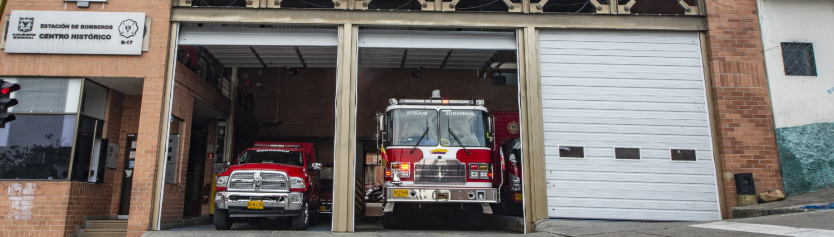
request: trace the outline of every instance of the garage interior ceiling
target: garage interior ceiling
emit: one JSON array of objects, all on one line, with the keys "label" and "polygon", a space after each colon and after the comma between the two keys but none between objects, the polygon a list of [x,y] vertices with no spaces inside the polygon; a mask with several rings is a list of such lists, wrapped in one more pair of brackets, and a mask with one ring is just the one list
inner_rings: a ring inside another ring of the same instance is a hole
[{"label": "garage interior ceiling", "polygon": [[229,67],[251,68],[270,67],[311,67],[315,68],[330,67],[336,67],[337,63],[337,51],[336,47],[303,47],[281,46],[205,46],[224,66]]},{"label": "garage interior ceiling", "polygon": [[[360,48],[359,53],[359,67],[382,68],[420,68],[461,69],[481,69],[486,63],[492,59],[492,67],[504,60],[503,68],[507,68],[516,62],[515,55],[510,51],[482,50],[454,49],[407,49],[385,48]],[[336,67],[337,61],[337,49],[333,47],[302,47],[280,46],[205,46],[225,67],[253,68],[272,67],[300,67],[321,68]]]},{"label": "garage interior ceiling", "polygon": [[[514,68],[516,57],[513,52],[515,48],[515,37],[513,32],[480,31],[472,29],[464,29],[442,28],[432,31],[397,28],[377,28],[363,30],[360,35],[358,55],[359,67],[380,68],[430,68],[453,69],[483,69],[488,63],[493,67],[503,62],[502,68]],[[335,34],[329,33],[334,28],[325,26],[234,24],[210,24],[188,23],[181,31],[179,43],[183,45],[203,46],[226,67],[252,68],[275,67],[309,67],[314,68],[337,67],[337,51]],[[438,48],[438,42],[443,42]]]}]

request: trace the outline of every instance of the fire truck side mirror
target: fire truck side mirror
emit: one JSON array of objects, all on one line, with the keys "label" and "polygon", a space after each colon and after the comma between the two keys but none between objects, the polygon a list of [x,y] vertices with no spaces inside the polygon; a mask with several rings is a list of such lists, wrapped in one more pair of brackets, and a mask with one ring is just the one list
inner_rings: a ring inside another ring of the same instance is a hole
[{"label": "fire truck side mirror", "polygon": [[380,132],[384,132],[386,128],[385,121],[385,114],[379,113],[378,113],[376,118],[377,120],[377,131]]},{"label": "fire truck side mirror", "polygon": [[495,119],[493,116],[489,116],[491,117],[488,117],[489,134],[489,138],[491,142],[494,141],[495,135]]}]

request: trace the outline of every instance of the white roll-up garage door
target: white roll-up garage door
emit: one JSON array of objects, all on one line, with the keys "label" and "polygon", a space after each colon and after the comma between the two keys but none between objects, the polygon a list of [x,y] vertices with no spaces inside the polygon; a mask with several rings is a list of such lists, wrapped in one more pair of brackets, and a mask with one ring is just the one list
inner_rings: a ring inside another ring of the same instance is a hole
[{"label": "white roll-up garage door", "polygon": [[712,149],[699,36],[694,32],[569,31],[553,31],[540,32],[540,51],[548,204],[548,214],[552,218],[605,219],[679,221],[703,221],[720,219],[720,214]]}]

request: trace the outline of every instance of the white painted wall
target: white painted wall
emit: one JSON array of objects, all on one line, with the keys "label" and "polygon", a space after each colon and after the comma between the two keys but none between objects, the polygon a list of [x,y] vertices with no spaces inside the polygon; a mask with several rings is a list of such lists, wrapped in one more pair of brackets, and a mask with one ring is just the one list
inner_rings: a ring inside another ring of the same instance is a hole
[{"label": "white painted wall", "polygon": [[[759,14],[762,27],[763,44],[770,87],[776,127],[789,127],[817,123],[834,122],[834,94],[828,91],[834,89],[834,26],[834,1],[830,0],[759,0]],[[808,42],[813,43],[817,72],[817,76],[785,76],[783,61],[781,53],[781,42]]]}]

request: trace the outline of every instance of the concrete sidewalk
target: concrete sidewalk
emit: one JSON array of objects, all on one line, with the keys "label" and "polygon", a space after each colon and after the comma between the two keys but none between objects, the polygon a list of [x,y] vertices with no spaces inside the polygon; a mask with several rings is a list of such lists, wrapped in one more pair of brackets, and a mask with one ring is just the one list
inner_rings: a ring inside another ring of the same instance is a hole
[{"label": "concrete sidewalk", "polygon": [[682,237],[719,236],[834,236],[834,210],[824,210],[820,211],[788,214],[722,221],[710,222],[643,222],[609,221],[557,220],[546,220],[538,222],[535,229],[540,234],[546,233],[558,236],[608,237],[621,236],[634,236],[638,237],[647,236],[678,236]]},{"label": "concrete sidewalk", "polygon": [[809,205],[822,205],[834,203],[834,188],[824,190],[790,197],[789,197],[784,200],[775,202],[742,207],[736,207],[732,208],[733,218],[744,218],[791,213],[814,211],[814,209],[802,209],[802,207]]}]

